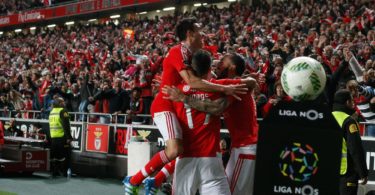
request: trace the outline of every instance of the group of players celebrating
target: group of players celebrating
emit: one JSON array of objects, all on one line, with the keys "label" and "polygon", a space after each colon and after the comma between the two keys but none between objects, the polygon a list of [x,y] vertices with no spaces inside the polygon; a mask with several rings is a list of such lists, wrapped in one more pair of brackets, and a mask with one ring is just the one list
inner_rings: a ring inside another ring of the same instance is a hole
[{"label": "group of players celebrating", "polygon": [[[244,78],[242,76],[245,69],[245,60],[239,55],[234,53],[225,55],[215,69],[216,78],[212,77],[211,70],[212,60],[210,54],[202,49],[202,39],[199,25],[194,18],[187,18],[180,21],[176,27],[176,35],[181,42],[170,50],[163,62],[163,73],[160,85],[161,90],[155,98],[151,107],[151,111],[154,121],[166,142],[165,149],[155,154],[145,167],[132,176],[126,176],[123,182],[125,186],[125,194],[137,194],[139,186],[144,182],[145,194],[149,195],[156,194],[157,190],[166,179],[173,174],[173,181],[172,194],[195,195],[197,191],[202,195],[252,194],[253,186],[258,128],[256,117],[256,105],[251,93],[257,84],[256,80],[250,77]],[[219,146],[221,121],[219,116],[223,116],[232,141],[230,158],[225,171],[221,159]],[[148,176],[156,174],[153,178]]]}]

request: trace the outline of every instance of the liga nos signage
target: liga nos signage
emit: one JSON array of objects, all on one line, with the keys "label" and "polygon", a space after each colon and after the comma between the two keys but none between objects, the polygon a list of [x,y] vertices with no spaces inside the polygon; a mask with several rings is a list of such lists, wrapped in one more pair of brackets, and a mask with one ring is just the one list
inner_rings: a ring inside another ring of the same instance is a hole
[{"label": "liga nos signage", "polygon": [[281,102],[273,108],[269,114],[260,124],[259,137],[257,149],[257,154],[254,189],[254,195],[286,194],[317,195],[336,195],[339,191],[339,178],[341,155],[342,132],[336,121],[326,106],[309,102]]}]

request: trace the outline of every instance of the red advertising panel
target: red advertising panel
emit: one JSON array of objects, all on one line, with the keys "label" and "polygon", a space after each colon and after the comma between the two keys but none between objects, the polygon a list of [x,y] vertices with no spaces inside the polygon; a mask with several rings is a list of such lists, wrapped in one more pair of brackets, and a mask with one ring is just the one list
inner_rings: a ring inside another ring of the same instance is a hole
[{"label": "red advertising panel", "polygon": [[91,13],[107,10],[120,8],[122,7],[133,6],[150,3],[156,3],[164,0],[137,0],[139,1],[133,0],[90,0],[92,1],[87,1],[69,4],[61,6],[38,9],[32,11],[22,12],[18,14],[15,14],[7,16],[0,16],[0,27],[8,26],[12,25],[16,25],[29,22],[35,22],[45,20],[76,15]]},{"label": "red advertising panel", "polygon": [[20,13],[18,15],[17,22],[19,23],[34,22],[44,20],[46,18],[46,14],[47,10],[43,10],[43,9],[41,10],[37,10],[31,11]]},{"label": "red advertising panel", "polygon": [[[128,151],[126,147],[125,146],[127,142],[129,137],[128,133],[129,133],[127,128],[117,128],[115,136],[116,136],[115,139],[116,143],[115,148],[115,154],[119,154],[126,155],[128,154]],[[137,134],[135,133],[137,132],[133,131],[133,136]]]},{"label": "red advertising panel", "polygon": [[23,151],[22,154],[22,162],[24,162],[25,170],[34,171],[43,171],[48,170],[48,160],[49,162],[48,152],[45,150],[41,151]]},{"label": "red advertising panel", "polygon": [[89,151],[95,152],[108,153],[109,130],[109,126],[107,125],[92,124],[88,124],[87,128],[86,141],[86,150]]},{"label": "red advertising panel", "polygon": [[137,0],[138,4],[149,3],[154,3],[161,2],[161,0],[138,0],[138,2]]}]

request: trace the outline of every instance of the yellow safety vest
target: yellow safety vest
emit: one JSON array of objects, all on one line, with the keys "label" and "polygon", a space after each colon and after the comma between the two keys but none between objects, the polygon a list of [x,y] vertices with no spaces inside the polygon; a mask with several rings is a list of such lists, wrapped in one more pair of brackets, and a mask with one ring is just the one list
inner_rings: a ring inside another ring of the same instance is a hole
[{"label": "yellow safety vest", "polygon": [[[347,171],[347,144],[345,139],[343,137],[342,148],[342,153],[341,162],[340,171],[340,175],[345,175]],[[343,126],[344,121],[349,117],[351,116],[343,112],[337,111],[335,111],[331,113],[333,114],[333,115],[340,127],[342,128]]]},{"label": "yellow safety vest", "polygon": [[51,112],[50,113],[49,118],[50,132],[51,138],[59,138],[64,137],[64,130],[61,122],[60,113],[63,108],[53,108]]}]

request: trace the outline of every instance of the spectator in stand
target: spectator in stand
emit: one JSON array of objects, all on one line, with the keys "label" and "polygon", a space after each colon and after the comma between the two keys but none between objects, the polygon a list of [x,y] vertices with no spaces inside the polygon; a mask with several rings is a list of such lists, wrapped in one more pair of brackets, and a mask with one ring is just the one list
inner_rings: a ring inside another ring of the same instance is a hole
[{"label": "spectator in stand", "polygon": [[[16,125],[16,123],[15,119],[11,119],[9,122],[9,126],[6,130],[4,134],[5,136],[9,136],[22,137],[24,136],[24,132],[19,129]],[[26,131],[25,133],[27,133]]]},{"label": "spectator in stand", "polygon": [[66,107],[69,112],[78,112],[79,110],[79,106],[81,102],[81,97],[79,91],[78,85],[75,82],[70,88],[69,90],[67,86],[66,85],[68,84],[62,84],[64,85],[60,88],[62,89],[57,89],[56,93],[60,94],[64,99],[66,102]]},{"label": "spectator in stand", "polygon": [[22,97],[21,93],[20,93],[17,91],[12,89],[9,93],[9,103],[13,105],[15,110],[19,112],[24,109],[25,105],[24,106],[24,101]]},{"label": "spectator in stand", "polygon": [[23,103],[25,106],[23,112],[24,110],[24,113],[22,118],[27,119],[32,118],[33,114],[34,113],[30,113],[27,111],[32,111],[32,100],[31,95],[27,94],[26,96],[25,94],[25,99]]},{"label": "spectator in stand", "polygon": [[[97,93],[93,96],[95,97],[89,97],[89,100],[90,102],[95,104],[94,112],[97,113],[109,114],[110,113],[109,108],[109,100],[105,98],[104,97],[103,99],[101,94],[108,90],[112,89],[110,82],[110,80],[106,79],[108,80],[104,80],[97,91]],[[103,116],[99,116],[99,119],[100,123],[108,123],[110,122],[110,118],[107,117],[109,116],[104,115]]]},{"label": "spectator in stand", "polygon": [[[104,90],[97,93],[94,97],[89,99],[96,100],[104,99],[108,100],[108,104],[109,112],[110,114],[117,115],[123,113],[127,110],[129,110],[130,100],[128,93],[124,90],[122,88],[122,80],[118,78],[116,78],[114,82],[114,87],[111,89]],[[124,123],[124,117],[120,116],[116,116],[117,118],[117,122],[120,123]]]},{"label": "spectator in stand", "polygon": [[[358,89],[360,88],[360,87],[357,82],[358,81],[353,80],[349,80],[346,85],[346,89],[350,91],[354,101],[355,108],[357,115],[361,116],[361,112],[358,107],[360,105],[358,104],[365,103],[367,101],[368,101],[364,95],[360,94]],[[357,118],[356,119],[358,122]],[[359,121],[361,121],[360,119]]]},{"label": "spectator in stand", "polygon": [[[360,85],[356,82],[350,85],[353,85],[353,87],[348,88],[353,90],[355,86],[358,93],[358,94],[361,98],[357,105],[356,108],[358,109],[365,120],[365,122],[366,122],[370,123],[366,125],[365,135],[374,137],[375,135],[375,115],[371,108],[371,102],[370,102],[373,97],[375,97],[375,90],[371,81],[371,80],[375,78],[373,74],[371,74],[370,69],[367,73],[366,71],[363,77],[364,79],[364,84]],[[354,95],[353,97],[356,103],[357,103]]]},{"label": "spectator in stand", "polygon": [[143,114],[144,107],[144,103],[142,98],[141,97],[142,89],[138,87],[135,87],[131,92],[131,96],[129,109],[126,112],[127,115],[128,113],[127,123],[143,123],[143,117],[136,116],[139,114]]},{"label": "spectator in stand", "polygon": [[281,101],[290,101],[292,100],[285,92],[282,87],[281,82],[276,82],[275,85],[275,90],[274,95],[270,97],[267,103],[263,108],[263,116],[264,118],[268,114],[272,107],[276,105]]},{"label": "spectator in stand", "polygon": [[[9,117],[9,116],[13,117],[15,112],[12,113],[11,111],[14,111],[14,105],[10,102],[9,101],[8,94],[0,94],[0,109],[2,109],[3,110],[2,115],[3,113],[3,117]],[[9,114],[11,113],[12,115]]]},{"label": "spectator in stand", "polygon": [[274,88],[276,86],[274,86],[276,82],[280,81],[281,75],[283,69],[283,65],[282,60],[280,56],[276,56],[273,62],[273,68],[272,66],[273,71],[270,71],[268,72],[273,74],[267,75],[267,82],[269,94],[269,96],[272,96],[274,91],[275,91]]},{"label": "spectator in stand", "polygon": [[[79,76],[77,84],[80,89],[80,91],[81,101],[79,105],[79,112],[87,112],[87,107],[89,103],[89,96],[90,98],[93,94],[93,86],[91,82],[89,82],[89,79],[90,77],[88,73],[84,73],[84,78],[80,77]],[[85,121],[85,120],[84,116],[81,116],[81,121]]]},{"label": "spectator in stand", "polygon": [[266,95],[265,95],[261,93],[260,92],[259,86],[258,86],[254,89],[253,94],[253,96],[256,103],[257,114],[257,118],[261,118],[263,117],[263,113],[262,115],[264,104],[265,106],[268,101]]},{"label": "spectator in stand", "polygon": [[[141,62],[140,67],[141,68],[139,76],[140,78],[141,95],[144,106],[142,107],[143,113],[141,114],[150,114],[150,109],[153,98],[152,93],[152,84],[153,74],[149,59],[145,55]],[[149,118],[144,118],[143,120],[146,125],[149,121]]]},{"label": "spectator in stand", "polygon": [[31,77],[27,77],[27,80],[28,84],[33,92],[34,96],[33,97],[33,110],[35,110],[40,111],[42,107],[39,97],[40,91],[39,93],[39,89],[38,89],[41,83],[40,84],[39,75],[37,72],[33,72]]}]

